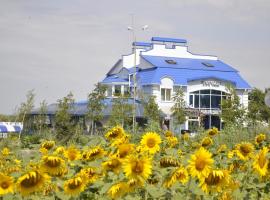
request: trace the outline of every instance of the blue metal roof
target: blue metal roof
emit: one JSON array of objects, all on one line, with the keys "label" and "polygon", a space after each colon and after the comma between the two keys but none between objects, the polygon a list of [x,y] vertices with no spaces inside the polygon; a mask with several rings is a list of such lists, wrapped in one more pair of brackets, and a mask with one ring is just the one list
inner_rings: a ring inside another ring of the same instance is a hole
[{"label": "blue metal roof", "polygon": [[180,43],[187,43],[187,40],[183,39],[170,38],[162,37],[152,37],[151,41],[152,39],[152,41],[165,42]]},{"label": "blue metal roof", "polygon": [[151,47],[152,45],[152,43],[142,42],[133,42],[133,45],[136,46],[142,46]]},{"label": "blue metal roof", "polygon": [[115,83],[122,82],[128,82],[128,79],[119,78],[117,75],[111,75],[113,76],[108,76],[100,83],[110,83],[117,82]]},{"label": "blue metal roof", "polygon": [[143,70],[138,73],[138,83],[142,85],[157,84],[161,84],[161,79],[165,77],[170,77],[174,82],[174,84],[179,85],[188,85],[189,81],[205,79],[211,78],[230,82],[234,84],[236,88],[242,88],[249,89],[252,87],[235,71],[221,71],[209,70],[211,71],[203,70],[198,70],[173,68],[170,69],[166,68],[158,67],[160,68],[154,68],[146,70]]},{"label": "blue metal roof", "polygon": [[15,131],[15,132],[19,132],[23,129],[19,126],[13,126]]},{"label": "blue metal roof", "polygon": [[0,131],[1,133],[5,133],[9,132],[6,126],[2,125],[0,125]]},{"label": "blue metal roof", "polygon": [[[142,56],[142,57],[153,65],[157,67],[173,68],[182,69],[202,70],[209,71],[214,71],[233,72],[237,72],[237,70],[236,70],[230,66],[219,60],[194,59],[188,58],[177,58],[171,57],[151,56]],[[176,63],[174,64],[169,64],[168,61],[173,61]],[[205,65],[209,64],[213,67],[208,67]]]}]

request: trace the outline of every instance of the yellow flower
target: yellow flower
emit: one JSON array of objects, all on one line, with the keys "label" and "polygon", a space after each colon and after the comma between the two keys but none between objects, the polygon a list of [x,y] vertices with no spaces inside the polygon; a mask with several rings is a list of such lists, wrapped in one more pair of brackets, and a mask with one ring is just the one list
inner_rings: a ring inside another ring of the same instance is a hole
[{"label": "yellow flower", "polygon": [[242,143],[236,145],[236,153],[238,157],[242,160],[246,160],[252,157],[253,149],[254,151],[254,146],[250,143],[246,142],[242,142]]},{"label": "yellow flower", "polygon": [[129,143],[129,136],[127,135],[125,135],[120,138],[118,138],[112,141],[111,146],[114,147],[118,147],[120,145]]},{"label": "yellow flower", "polygon": [[93,148],[83,152],[82,156],[83,160],[90,161],[101,157],[104,156],[105,152],[106,153],[104,149],[99,146],[97,146]]},{"label": "yellow flower", "polygon": [[111,187],[108,191],[107,194],[113,199],[115,199],[121,197],[127,193],[127,189],[128,187],[127,183],[123,182],[122,182],[115,184],[112,186]]},{"label": "yellow flower", "polygon": [[69,149],[68,147],[64,153],[64,156],[70,161],[79,160],[81,156],[80,152],[79,148],[78,150],[75,146],[70,146]]},{"label": "yellow flower", "polygon": [[48,173],[50,175],[55,176],[59,176],[63,175],[63,173],[67,170],[65,165],[65,161],[61,158],[57,156],[43,156],[41,166],[41,170],[44,172]]},{"label": "yellow flower", "polygon": [[6,148],[3,148],[1,152],[3,156],[7,156],[11,153],[10,152],[9,148],[5,147]]},{"label": "yellow flower", "polygon": [[201,189],[206,193],[213,192],[221,192],[223,188],[227,187],[229,185],[230,181],[230,175],[228,171],[226,170],[212,170],[209,174],[208,176],[203,179],[201,179],[200,184]]},{"label": "yellow flower", "polygon": [[207,133],[209,136],[213,136],[219,133],[218,129],[216,127],[212,127],[214,128],[208,130]]},{"label": "yellow flower", "polygon": [[50,177],[43,173],[41,173],[38,171],[31,171],[18,178],[16,185],[17,186],[17,190],[24,196],[30,195],[31,193],[38,192],[43,190],[44,186],[50,179]]},{"label": "yellow flower", "polygon": [[162,157],[160,160],[160,166],[163,167],[176,167],[180,166],[180,164],[179,160],[172,157]]},{"label": "yellow flower", "polygon": [[170,148],[171,148],[175,147],[178,143],[178,141],[177,137],[172,136],[170,137],[166,137],[167,143]]},{"label": "yellow flower", "polygon": [[261,133],[262,134],[257,135],[255,138],[255,143],[258,144],[259,144],[266,140],[266,135]]},{"label": "yellow flower", "polygon": [[0,196],[10,193],[13,193],[13,178],[2,173],[0,173]]},{"label": "yellow flower", "polygon": [[118,126],[114,127],[105,134],[105,136],[108,140],[112,141],[110,140],[115,140],[115,139],[123,137],[125,134],[124,129],[122,127]]},{"label": "yellow flower", "polygon": [[142,138],[140,143],[144,150],[148,151],[150,154],[154,154],[160,150],[160,148],[159,144],[161,143],[161,139],[159,135],[157,133],[153,132],[147,132]]},{"label": "yellow flower", "polygon": [[173,133],[169,130],[168,129],[165,133],[165,137],[173,137]]},{"label": "yellow flower", "polygon": [[219,198],[218,200],[234,200],[230,193],[229,192],[226,192],[222,193],[222,194]]},{"label": "yellow flower", "polygon": [[205,139],[204,137],[201,143],[201,146],[204,147],[208,147],[213,144],[213,140],[209,137],[205,137]]},{"label": "yellow flower", "polygon": [[127,183],[128,189],[127,187],[127,192],[133,192],[136,188],[140,188],[144,186],[144,183],[138,179],[130,179],[130,181],[129,179]]},{"label": "yellow flower", "polygon": [[46,141],[41,144],[41,148],[45,148],[45,149],[49,150],[53,148],[55,144],[55,141]]},{"label": "yellow flower", "polygon": [[39,150],[39,152],[43,155],[49,154],[48,153],[48,149],[41,147]]},{"label": "yellow flower", "polygon": [[56,148],[54,152],[54,154],[60,154],[60,155],[64,154],[65,150],[66,149],[62,146],[60,146]]},{"label": "yellow flower", "polygon": [[190,137],[189,133],[185,132],[185,133],[181,135],[181,136],[184,141],[188,141],[190,138]]},{"label": "yellow flower", "polygon": [[178,168],[174,171],[173,172],[168,178],[166,178],[163,184],[163,186],[168,188],[170,187],[178,181],[183,184],[184,184],[189,181],[189,176],[187,171],[184,167],[180,167]]},{"label": "yellow flower", "polygon": [[220,145],[220,146],[217,151],[219,153],[223,153],[227,150],[227,146],[224,144]]},{"label": "yellow flower", "polygon": [[190,161],[189,159],[189,164],[188,168],[192,177],[197,177],[200,179],[201,179],[208,176],[211,171],[212,167],[212,165],[214,161],[211,157],[213,155],[202,147],[200,149],[195,152],[196,153],[192,155]]},{"label": "yellow flower", "polygon": [[109,160],[102,163],[102,166],[105,171],[112,171],[117,174],[120,173],[122,165],[122,161],[117,157],[115,156],[111,156],[111,158]]},{"label": "yellow flower", "polygon": [[269,161],[267,157],[267,155],[268,151],[269,151],[267,147],[264,147],[264,148],[260,150],[260,151],[257,156],[256,154],[253,164],[253,167],[256,172],[259,173],[259,174],[261,177],[265,176],[268,172],[268,167]]},{"label": "yellow flower", "polygon": [[99,176],[98,173],[97,173],[95,168],[91,167],[87,167],[87,168],[80,169],[82,170],[79,172],[78,176],[82,177],[83,181],[87,182],[86,183],[86,184],[90,184],[94,182],[98,179]]},{"label": "yellow flower", "polygon": [[122,144],[118,146],[118,148],[117,153],[120,158],[124,158],[130,154],[131,153],[135,151],[135,149],[134,144]]},{"label": "yellow flower", "polygon": [[69,195],[73,196],[77,196],[78,195],[85,190],[86,183],[85,185],[85,183],[80,176],[76,177],[70,179],[66,181],[65,180],[64,187],[64,192]]},{"label": "yellow flower", "polygon": [[143,181],[147,179],[152,172],[152,168],[151,159],[148,157],[142,157],[144,156],[139,157],[134,155],[130,155],[124,160],[123,165],[123,169],[126,176],[127,177],[131,179],[138,179],[141,181]]}]

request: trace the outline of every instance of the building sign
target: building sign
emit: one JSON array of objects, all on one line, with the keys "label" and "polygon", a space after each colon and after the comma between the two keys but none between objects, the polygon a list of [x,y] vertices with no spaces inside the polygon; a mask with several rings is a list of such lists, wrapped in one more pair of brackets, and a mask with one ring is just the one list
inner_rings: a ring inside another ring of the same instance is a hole
[{"label": "building sign", "polygon": [[221,110],[219,109],[214,109],[210,110],[204,109],[206,110],[200,110],[203,114],[208,115],[220,115],[221,114]]},{"label": "building sign", "polygon": [[203,81],[201,82],[204,87],[219,87],[220,86],[220,82],[212,80],[207,80],[209,81]]}]

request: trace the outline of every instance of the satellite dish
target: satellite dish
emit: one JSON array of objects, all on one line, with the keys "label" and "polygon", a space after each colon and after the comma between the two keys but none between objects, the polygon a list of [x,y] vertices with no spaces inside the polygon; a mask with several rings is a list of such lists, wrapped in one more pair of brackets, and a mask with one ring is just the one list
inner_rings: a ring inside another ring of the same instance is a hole
[{"label": "satellite dish", "polygon": [[265,103],[269,108],[270,106],[270,91],[269,89],[265,96]]}]

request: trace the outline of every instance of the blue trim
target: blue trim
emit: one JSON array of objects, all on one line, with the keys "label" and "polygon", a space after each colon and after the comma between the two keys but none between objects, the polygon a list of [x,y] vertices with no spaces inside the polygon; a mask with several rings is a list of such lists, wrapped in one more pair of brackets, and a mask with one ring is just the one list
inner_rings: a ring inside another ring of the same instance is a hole
[{"label": "blue trim", "polygon": [[152,37],[153,38],[150,40],[154,41],[161,42],[165,42],[180,43],[187,43],[187,40],[183,39],[170,38],[160,37]]},{"label": "blue trim", "polygon": [[151,47],[152,45],[152,43],[142,42],[133,42],[133,46],[140,46]]},{"label": "blue trim", "polygon": [[7,127],[3,125],[0,125],[0,132],[3,133],[7,133],[8,131]]}]

